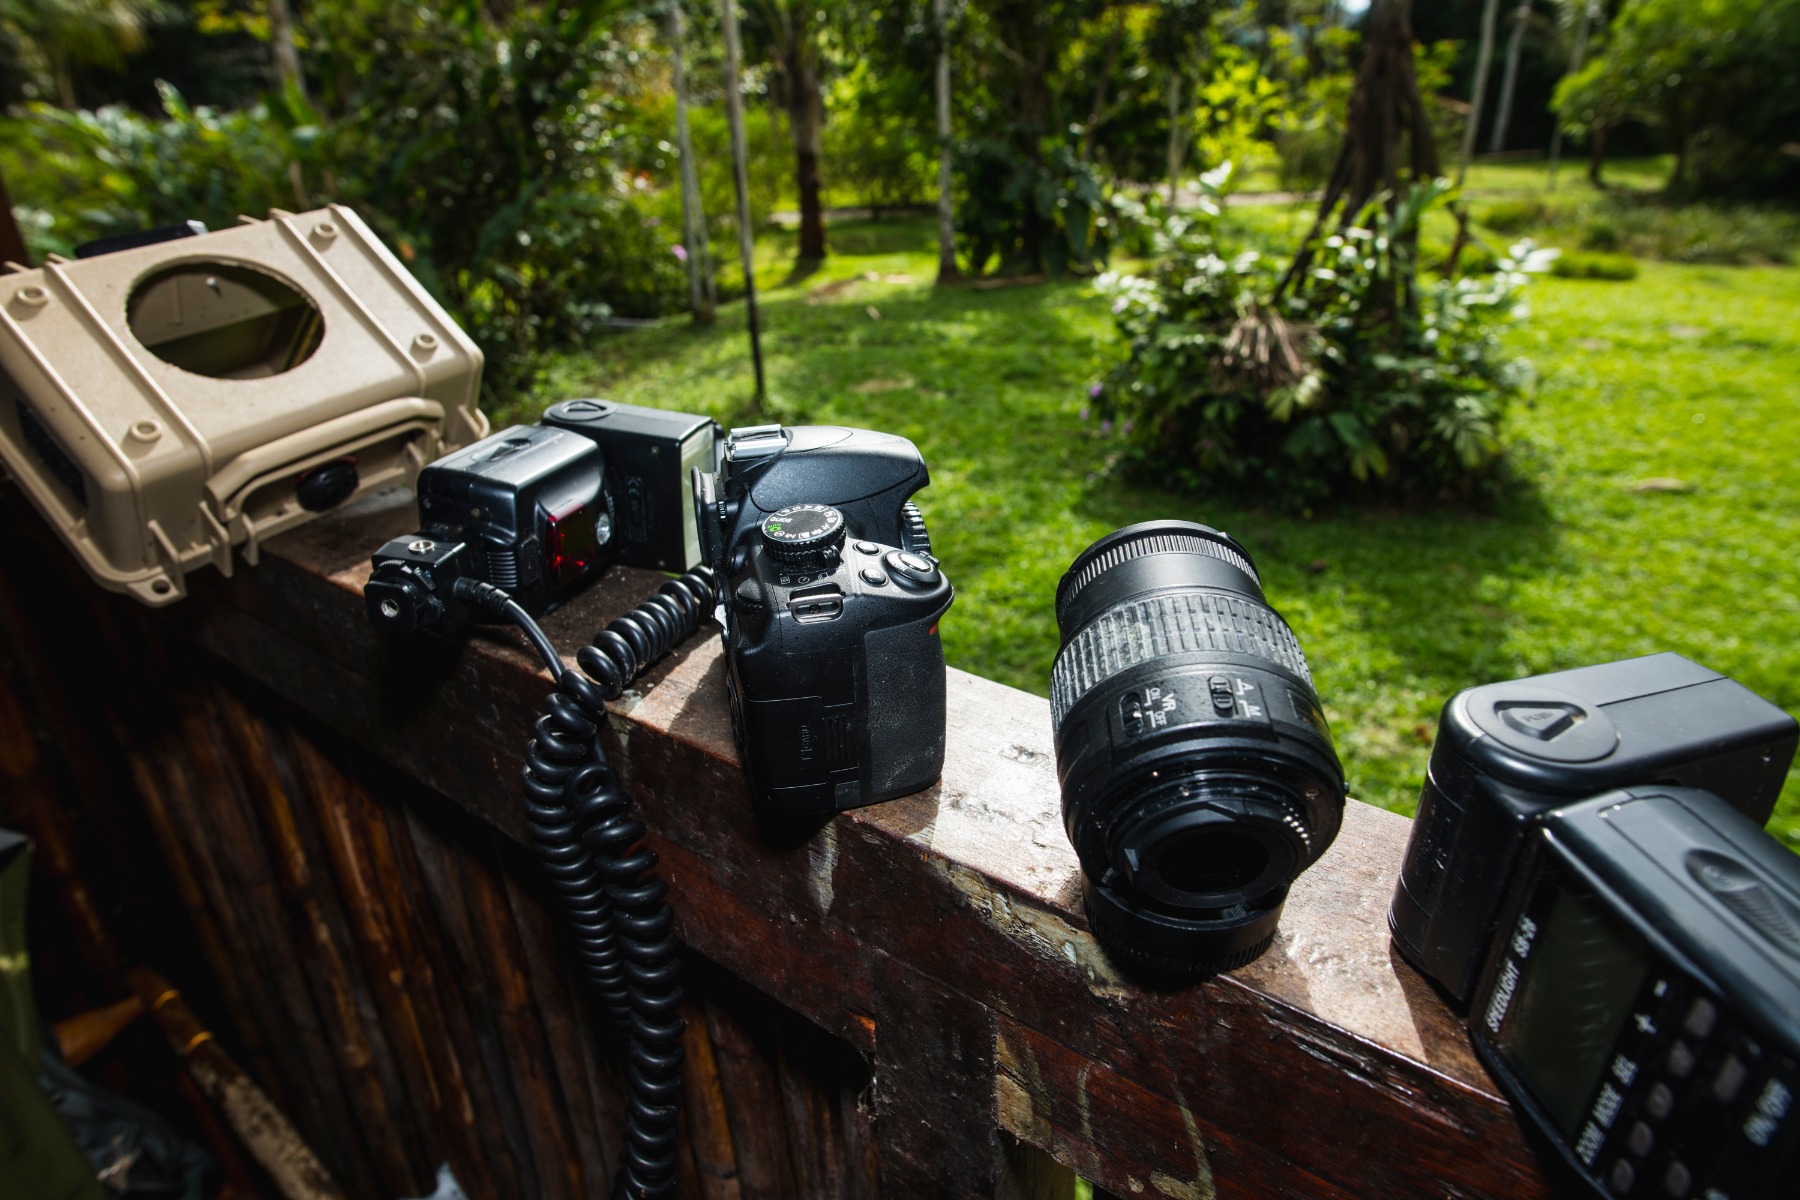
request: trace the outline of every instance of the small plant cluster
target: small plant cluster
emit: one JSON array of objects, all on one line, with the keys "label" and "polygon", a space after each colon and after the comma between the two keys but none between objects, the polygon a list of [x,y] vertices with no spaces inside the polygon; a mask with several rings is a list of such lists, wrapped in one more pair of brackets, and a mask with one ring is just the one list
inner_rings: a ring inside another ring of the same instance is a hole
[{"label": "small plant cluster", "polygon": [[1501,427],[1507,405],[1530,381],[1529,366],[1503,352],[1500,334],[1522,312],[1527,275],[1548,269],[1556,254],[1522,241],[1481,277],[1432,278],[1419,268],[1414,240],[1422,214],[1445,201],[1449,188],[1441,182],[1414,187],[1389,213],[1376,201],[1350,225],[1320,238],[1284,293],[1282,265],[1254,251],[1233,252],[1222,245],[1210,217],[1172,219],[1163,229],[1160,261],[1151,277],[1107,273],[1099,281],[1131,350],[1093,393],[1101,415],[1127,439],[1126,461],[1194,487],[1236,489],[1244,500],[1300,509],[1332,497],[1398,500],[1472,496],[1496,478],[1503,461]]},{"label": "small plant cluster", "polygon": [[1636,260],[1626,255],[1585,252],[1561,254],[1552,264],[1551,273],[1560,278],[1618,281],[1628,281],[1636,278],[1640,272]]},{"label": "small plant cluster", "polygon": [[1641,196],[1619,195],[1594,198],[1578,197],[1553,201],[1540,197],[1499,201],[1477,212],[1478,224],[1500,234],[1514,236],[1529,233],[1577,250],[1678,262],[1724,265],[1783,264],[1792,261],[1792,246],[1800,235],[1800,216],[1784,207],[1695,203],[1678,206]]}]

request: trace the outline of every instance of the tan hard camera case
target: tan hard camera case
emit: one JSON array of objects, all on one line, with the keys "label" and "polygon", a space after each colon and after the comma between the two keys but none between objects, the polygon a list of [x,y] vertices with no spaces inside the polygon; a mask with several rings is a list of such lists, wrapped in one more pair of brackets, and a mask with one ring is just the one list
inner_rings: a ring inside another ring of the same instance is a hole
[{"label": "tan hard camera case", "polygon": [[476,406],[483,355],[351,210],[337,205],[303,214],[279,212],[226,229],[0,276],[0,460],[99,582],[156,606],[185,595],[185,573],[208,562],[231,575],[235,545],[253,566],[264,539],[318,515],[300,504],[297,482],[325,464],[353,462],[357,485],[340,502],[415,479],[423,464],[485,435],[488,423]]}]

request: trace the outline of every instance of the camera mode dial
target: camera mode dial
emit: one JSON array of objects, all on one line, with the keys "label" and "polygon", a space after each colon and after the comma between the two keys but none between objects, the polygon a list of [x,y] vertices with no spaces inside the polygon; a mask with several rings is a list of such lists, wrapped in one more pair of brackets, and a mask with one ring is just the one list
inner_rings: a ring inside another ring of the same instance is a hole
[{"label": "camera mode dial", "polygon": [[765,518],[761,526],[761,536],[765,548],[772,558],[793,567],[827,567],[836,561],[838,552],[847,537],[844,516],[836,509],[826,505],[809,503],[788,506]]}]

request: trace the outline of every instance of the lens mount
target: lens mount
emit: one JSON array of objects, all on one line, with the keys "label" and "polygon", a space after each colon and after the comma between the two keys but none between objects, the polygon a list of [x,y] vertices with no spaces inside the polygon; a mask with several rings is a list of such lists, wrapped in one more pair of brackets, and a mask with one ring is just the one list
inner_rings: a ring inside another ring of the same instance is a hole
[{"label": "lens mount", "polygon": [[1112,869],[1147,900],[1176,914],[1214,912],[1237,907],[1289,881],[1310,861],[1311,833],[1302,804],[1285,789],[1258,775],[1241,772],[1200,771],[1137,792],[1109,832],[1107,857]]}]

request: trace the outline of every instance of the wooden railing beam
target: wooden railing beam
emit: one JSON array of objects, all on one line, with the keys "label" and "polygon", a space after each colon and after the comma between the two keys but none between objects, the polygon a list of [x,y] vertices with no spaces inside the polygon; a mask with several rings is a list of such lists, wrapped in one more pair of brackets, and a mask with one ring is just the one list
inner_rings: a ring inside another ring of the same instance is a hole
[{"label": "wooden railing beam", "polygon": [[[793,844],[771,845],[758,830],[731,742],[719,640],[711,633],[678,650],[615,706],[606,739],[643,812],[672,890],[680,938],[696,951],[862,1051],[873,1064],[881,1174],[888,1194],[1007,1194],[1052,1183],[1021,1181],[1008,1139],[1038,1148],[1120,1196],[1543,1196],[1547,1191],[1510,1112],[1471,1053],[1461,1023],[1389,946],[1384,918],[1409,826],[1403,818],[1352,802],[1336,845],[1294,887],[1274,949],[1247,969],[1183,991],[1147,992],[1119,975],[1085,929],[1076,861],[1061,828],[1046,701],[952,670],[948,753],[942,782],[921,795],[843,815]],[[548,680],[509,630],[482,631],[461,641],[391,642],[368,627],[360,595],[370,549],[408,527],[410,507],[392,503],[321,520],[270,543],[260,567],[206,582],[168,617],[196,641],[515,840],[523,838],[517,785],[528,726],[548,690]],[[619,569],[545,621],[553,641],[571,650],[656,587],[656,575]]]}]

